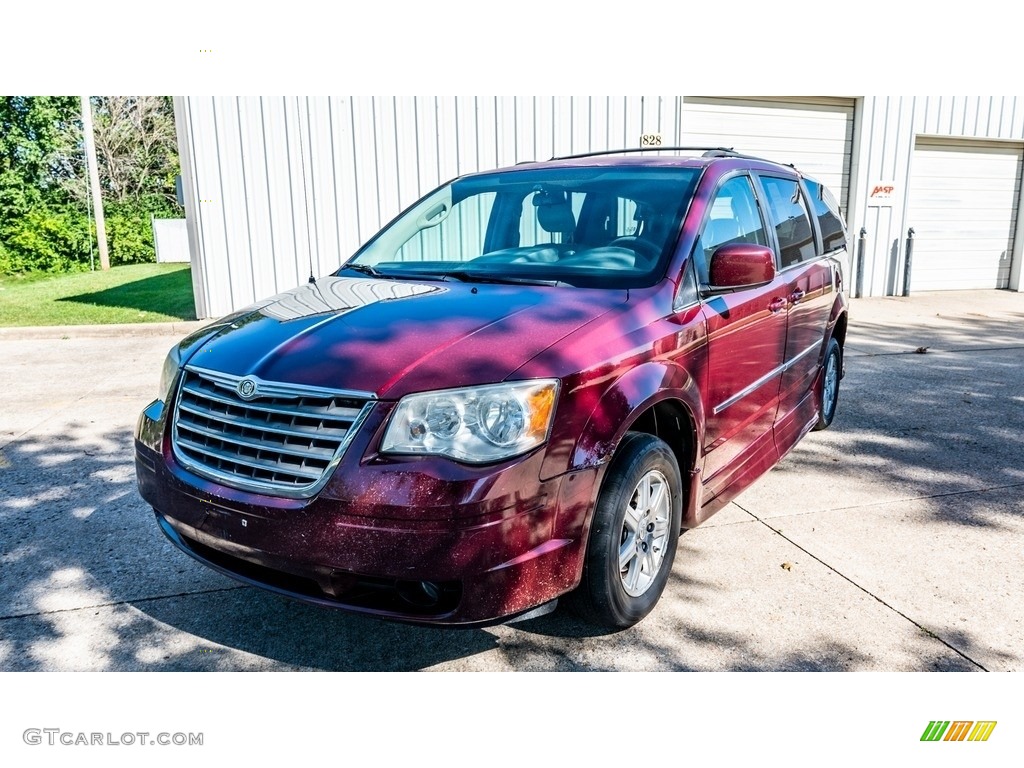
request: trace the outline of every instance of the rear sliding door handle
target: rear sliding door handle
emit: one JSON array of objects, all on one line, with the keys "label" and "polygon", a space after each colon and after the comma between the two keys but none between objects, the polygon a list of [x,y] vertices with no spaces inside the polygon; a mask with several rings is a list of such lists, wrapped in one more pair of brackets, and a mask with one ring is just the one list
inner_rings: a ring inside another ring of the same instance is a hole
[{"label": "rear sliding door handle", "polygon": [[803,290],[798,289],[789,295],[788,299],[790,303],[795,304],[802,300],[806,294]]}]

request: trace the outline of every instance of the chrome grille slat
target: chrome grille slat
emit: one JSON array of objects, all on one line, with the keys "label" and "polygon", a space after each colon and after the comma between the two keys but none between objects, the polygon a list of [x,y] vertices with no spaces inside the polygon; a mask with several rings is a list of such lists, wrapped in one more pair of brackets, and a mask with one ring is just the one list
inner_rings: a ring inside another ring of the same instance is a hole
[{"label": "chrome grille slat", "polygon": [[258,451],[265,450],[270,450],[302,458],[310,456],[323,459],[329,463],[334,454],[334,449],[319,449],[312,447],[304,447],[269,441],[263,442],[227,432],[189,424],[185,425],[179,424],[179,428],[207,437],[231,443]]},{"label": "chrome grille slat", "polygon": [[[329,411],[327,405],[320,410],[312,408],[307,409],[295,408],[290,408],[276,404],[268,404],[255,401],[246,401],[212,390],[187,386],[183,387],[184,392],[228,405],[236,405],[241,404],[252,409],[280,415],[288,415],[309,418],[316,416],[325,416],[333,420],[346,421],[353,421],[359,413],[359,408],[339,408]],[[349,400],[352,398],[337,398]]]},{"label": "chrome grille slat", "polygon": [[243,489],[302,498],[314,494],[327,479],[370,408],[373,395],[257,380],[257,396],[246,401],[234,389],[244,378],[200,369],[186,368],[182,374],[174,409],[172,445],[181,464],[200,475]]},{"label": "chrome grille slat", "polygon": [[257,458],[244,457],[234,453],[222,450],[203,444],[194,442],[179,435],[178,442],[179,447],[191,450],[198,454],[216,458],[228,462],[240,464],[255,469],[265,470],[272,473],[279,474],[287,473],[309,480],[317,480],[322,472],[307,469],[301,466],[287,465],[265,461],[261,461]]},{"label": "chrome grille slat", "polygon": [[[307,430],[297,425],[287,429],[269,422],[260,426],[263,431],[289,435],[299,435],[313,439],[334,439],[343,440],[348,430],[344,429],[323,427],[316,430]],[[249,427],[253,424],[242,419],[238,419],[222,411],[211,411],[183,401],[179,401],[178,408],[198,416],[234,426]]]}]

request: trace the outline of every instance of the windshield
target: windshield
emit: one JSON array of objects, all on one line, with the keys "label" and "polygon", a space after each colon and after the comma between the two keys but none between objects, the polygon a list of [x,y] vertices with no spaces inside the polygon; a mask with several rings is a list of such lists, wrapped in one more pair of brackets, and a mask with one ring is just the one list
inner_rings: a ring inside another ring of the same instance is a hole
[{"label": "windshield", "polygon": [[699,169],[683,168],[594,167],[512,171],[468,177],[441,187],[404,212],[361,249],[345,267],[381,277],[417,276],[467,280],[559,282],[590,287],[640,287],[655,284],[662,276],[699,175]]}]

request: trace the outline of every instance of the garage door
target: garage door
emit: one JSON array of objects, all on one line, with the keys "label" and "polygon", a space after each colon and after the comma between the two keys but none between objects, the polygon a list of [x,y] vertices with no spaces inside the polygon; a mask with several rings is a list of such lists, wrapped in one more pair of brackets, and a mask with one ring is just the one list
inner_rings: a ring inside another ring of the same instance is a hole
[{"label": "garage door", "polygon": [[853,129],[854,104],[852,100],[823,98],[819,99],[730,99],[685,97],[682,121],[682,138],[686,144],[734,147],[737,151],[792,165],[823,182],[840,200],[840,204],[845,213],[848,186]]},{"label": "garage door", "polygon": [[916,231],[912,263],[911,290],[978,289],[1008,287],[1021,176],[1022,154],[1020,146],[943,141],[918,138],[913,156],[907,222]]}]

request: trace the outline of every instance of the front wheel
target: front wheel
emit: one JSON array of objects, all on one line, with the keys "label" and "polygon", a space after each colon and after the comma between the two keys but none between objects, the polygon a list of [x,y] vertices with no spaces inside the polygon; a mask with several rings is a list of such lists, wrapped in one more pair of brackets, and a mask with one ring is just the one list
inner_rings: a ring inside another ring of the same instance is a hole
[{"label": "front wheel", "polygon": [[606,474],[595,509],[581,583],[573,595],[577,610],[588,620],[603,627],[622,629],[636,624],[654,608],[666,585],[676,553],[682,513],[682,486],[679,466],[670,448],[656,436],[630,432],[624,437]]},{"label": "front wheel", "polygon": [[842,366],[842,350],[839,343],[832,337],[828,343],[824,360],[819,389],[819,401],[818,420],[813,430],[822,430],[828,428],[834,419],[837,407]]}]

